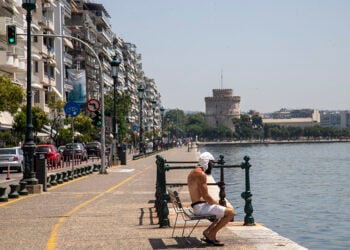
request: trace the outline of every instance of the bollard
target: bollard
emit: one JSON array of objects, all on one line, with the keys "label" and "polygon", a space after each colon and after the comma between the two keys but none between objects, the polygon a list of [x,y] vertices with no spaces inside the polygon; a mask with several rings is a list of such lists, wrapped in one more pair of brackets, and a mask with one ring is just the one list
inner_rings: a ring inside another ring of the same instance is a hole
[{"label": "bollard", "polygon": [[68,175],[68,179],[71,180],[73,180],[73,171],[71,170],[67,170]]},{"label": "bollard", "polygon": [[82,175],[81,171],[82,172],[81,167],[80,166],[78,169],[77,167],[77,177],[81,177]]},{"label": "bollard", "polygon": [[26,188],[27,183],[28,182],[22,181],[18,184],[20,185],[20,189],[19,194],[22,195],[28,195],[28,190]]},{"label": "bollard", "polygon": [[73,172],[74,173],[73,176],[74,179],[78,178],[78,170],[76,167]]},{"label": "bollard", "polygon": [[49,188],[51,187],[50,179],[51,179],[50,175],[48,175],[47,178],[46,183],[46,187]]},{"label": "bollard", "polygon": [[252,200],[252,195],[250,189],[250,181],[249,170],[251,166],[249,162],[250,158],[247,156],[245,156],[244,159],[244,163],[241,164],[241,168],[244,169],[245,169],[245,183],[246,188],[245,192],[242,192],[241,196],[245,201],[245,205],[244,210],[246,214],[244,220],[244,225],[247,226],[254,226],[255,224],[254,219],[252,215],[253,211]]},{"label": "bollard", "polygon": [[8,200],[8,195],[6,193],[6,187],[0,187],[0,202],[7,202]]},{"label": "bollard", "polygon": [[63,183],[62,174],[61,172],[57,172],[56,174],[56,178],[57,184],[62,184]]},{"label": "bollard", "polygon": [[62,173],[62,178],[63,182],[68,182],[69,178],[68,180],[68,173],[69,172],[65,171],[60,172]]},{"label": "bollard", "polygon": [[17,184],[12,184],[8,185],[10,186],[10,193],[8,195],[9,198],[19,198],[19,193],[17,191],[19,185]]},{"label": "bollard", "polygon": [[56,186],[57,184],[56,178],[56,174],[52,174],[50,175],[51,179],[50,177],[50,182],[51,186]]}]

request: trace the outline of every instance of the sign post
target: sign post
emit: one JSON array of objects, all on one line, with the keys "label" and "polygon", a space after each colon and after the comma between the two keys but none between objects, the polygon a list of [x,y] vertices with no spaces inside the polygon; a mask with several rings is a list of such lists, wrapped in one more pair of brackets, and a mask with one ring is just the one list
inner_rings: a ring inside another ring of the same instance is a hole
[{"label": "sign post", "polygon": [[70,101],[71,102],[66,103],[64,107],[64,110],[67,116],[71,116],[72,118],[72,126],[71,124],[72,130],[72,171],[74,177],[74,162],[75,164],[74,157],[74,117],[76,117],[80,112],[80,106],[78,103]]}]

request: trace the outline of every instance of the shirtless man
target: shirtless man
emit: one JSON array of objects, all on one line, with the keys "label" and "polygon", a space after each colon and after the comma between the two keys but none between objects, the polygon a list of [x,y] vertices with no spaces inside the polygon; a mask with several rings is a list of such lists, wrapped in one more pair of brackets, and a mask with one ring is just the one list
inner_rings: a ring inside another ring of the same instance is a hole
[{"label": "shirtless man", "polygon": [[204,152],[206,153],[201,154],[199,160],[199,165],[194,169],[190,172],[187,180],[188,184],[188,187],[192,203],[191,205],[195,214],[200,215],[216,215],[216,219],[203,233],[204,238],[202,240],[212,245],[217,246],[222,246],[225,244],[217,239],[217,232],[233,219],[234,215],[235,215],[233,207],[225,207],[221,205],[214,199],[210,196],[208,192],[207,179],[206,175],[210,175],[212,169],[214,165],[214,157],[208,152]]}]

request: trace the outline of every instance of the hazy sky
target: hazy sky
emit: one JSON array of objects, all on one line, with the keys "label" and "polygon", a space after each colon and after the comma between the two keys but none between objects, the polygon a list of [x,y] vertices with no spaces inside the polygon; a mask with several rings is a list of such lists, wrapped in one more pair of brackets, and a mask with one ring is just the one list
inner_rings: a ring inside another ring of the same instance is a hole
[{"label": "hazy sky", "polygon": [[[155,79],[158,90],[161,94],[162,105],[166,108],[177,108],[188,111],[205,111],[204,97],[212,95],[212,88],[233,88],[234,94],[241,97],[241,111],[256,110],[262,112],[270,112],[285,108],[345,109],[350,110],[350,0],[126,0],[93,0],[103,4],[111,16],[112,30],[121,38],[136,45],[138,53],[142,54],[143,69],[147,77]],[[221,85],[221,72],[223,72],[223,80]]]}]

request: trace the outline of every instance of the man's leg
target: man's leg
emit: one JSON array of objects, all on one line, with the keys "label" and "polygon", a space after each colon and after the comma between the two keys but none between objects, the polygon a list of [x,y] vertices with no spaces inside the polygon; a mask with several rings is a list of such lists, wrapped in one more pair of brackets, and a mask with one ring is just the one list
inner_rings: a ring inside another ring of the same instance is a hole
[{"label": "man's leg", "polygon": [[[223,217],[216,222],[215,221],[209,226],[207,230],[204,231],[204,236],[208,238],[210,240],[216,240],[217,232],[221,229],[229,222],[232,220],[235,214],[234,215],[234,210],[230,208],[226,208],[225,210],[224,217]],[[208,234],[206,234],[206,231],[208,231]]]}]

